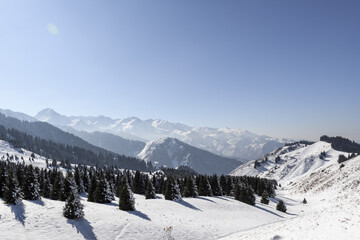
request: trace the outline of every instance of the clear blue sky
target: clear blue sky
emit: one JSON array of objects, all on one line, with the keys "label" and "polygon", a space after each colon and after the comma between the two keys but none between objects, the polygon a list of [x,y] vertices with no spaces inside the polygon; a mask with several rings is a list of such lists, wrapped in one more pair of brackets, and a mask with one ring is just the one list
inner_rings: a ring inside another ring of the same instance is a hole
[{"label": "clear blue sky", "polygon": [[317,139],[322,134],[341,135],[360,141],[360,1],[299,0],[229,1],[194,0],[184,1],[139,1],[135,0],[121,1],[53,1],[49,0],[33,1],[0,0],[0,79],[1,83],[0,108],[11,109],[33,115],[46,106],[68,115],[104,115],[116,118],[135,116],[142,118],[159,118],[198,126],[227,127],[246,129],[257,133],[283,137]]}]

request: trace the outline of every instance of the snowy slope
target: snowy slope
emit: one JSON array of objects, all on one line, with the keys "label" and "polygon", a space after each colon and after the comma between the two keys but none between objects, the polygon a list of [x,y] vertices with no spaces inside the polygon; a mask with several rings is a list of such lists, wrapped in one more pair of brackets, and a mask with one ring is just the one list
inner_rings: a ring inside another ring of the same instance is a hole
[{"label": "snowy slope", "polygon": [[40,121],[44,121],[56,126],[63,126],[71,127],[77,130],[91,132],[95,131],[112,133],[128,139],[144,141],[151,141],[166,137],[176,138],[191,145],[211,152],[215,154],[238,159],[255,159],[284,145],[287,140],[283,139],[273,138],[252,133],[248,131],[244,130],[225,128],[191,127],[180,123],[174,123],[163,120],[155,119],[142,120],[135,117],[131,117],[123,119],[113,119],[103,116],[93,117],[71,116],[65,116],[58,113],[51,109],[44,109],[34,117]]},{"label": "snowy slope", "polygon": [[[348,154],[343,152],[337,151],[331,148],[331,144],[320,141],[306,147],[304,144],[298,144],[295,146],[286,146],[272,153],[267,156],[267,162],[264,158],[257,160],[261,165],[260,167],[254,168],[255,161],[251,161],[235,169],[231,174],[238,176],[244,175],[265,177],[277,180],[292,180],[305,175],[309,175],[321,167],[337,162],[338,156],[341,154]],[[325,152],[326,155],[322,160],[320,156],[321,152]],[[279,163],[274,162],[276,157],[280,157],[281,159]]]},{"label": "snowy slope", "polygon": [[188,166],[190,167],[199,173],[207,174],[211,174],[215,173],[220,174],[226,174],[241,164],[242,162],[232,159],[215,155],[204,150],[193,147],[174,138],[163,138],[158,140],[147,143],[143,150],[138,154],[138,158],[152,162],[153,166],[162,166],[164,165],[168,167],[175,168],[179,166]]},{"label": "snowy slope", "polygon": [[[284,199],[289,208],[300,213],[296,218],[286,219],[261,227],[257,227],[247,231],[241,231],[223,238],[228,240],[249,239],[344,239],[359,239],[360,233],[360,181],[359,177],[360,167],[360,157],[355,158],[344,162],[344,167],[340,168],[340,164],[330,160],[329,163],[312,172],[310,175],[299,177],[296,182],[286,185],[280,193],[280,198]],[[299,204],[305,196],[309,204]]]}]

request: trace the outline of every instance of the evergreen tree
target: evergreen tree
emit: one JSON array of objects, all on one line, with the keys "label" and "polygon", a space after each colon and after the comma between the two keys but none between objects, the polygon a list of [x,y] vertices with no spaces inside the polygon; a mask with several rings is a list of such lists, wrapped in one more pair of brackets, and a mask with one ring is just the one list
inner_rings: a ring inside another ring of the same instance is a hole
[{"label": "evergreen tree", "polygon": [[152,181],[148,181],[147,186],[145,197],[147,199],[154,199],[156,198],[155,189],[152,183]]},{"label": "evergreen tree", "polygon": [[75,183],[75,181],[71,181],[70,190],[70,192],[66,200],[65,207],[64,205],[63,211],[63,215],[67,218],[71,219],[82,218],[84,215],[83,206],[80,201],[77,190],[77,186]]},{"label": "evergreen tree", "polygon": [[211,186],[208,180],[208,177],[206,176],[200,175],[199,178],[198,192],[199,196],[212,196],[212,191]]},{"label": "evergreen tree", "polygon": [[185,188],[184,186],[183,196],[186,197],[198,197],[198,192],[195,180],[193,178],[189,177],[188,176],[186,183]]},{"label": "evergreen tree", "polygon": [[129,211],[134,211],[135,209],[135,199],[134,199],[132,191],[127,181],[124,181],[121,188],[119,196],[119,208],[120,210]]},{"label": "evergreen tree", "polygon": [[18,203],[21,202],[21,194],[20,190],[18,186],[17,180],[13,173],[8,171],[6,185],[3,196],[5,203],[9,204],[13,204],[13,205]]},{"label": "evergreen tree", "polygon": [[85,193],[85,189],[84,185],[83,180],[81,177],[80,171],[78,167],[75,167],[74,174],[74,179],[76,184],[78,188],[78,193],[80,194]]},{"label": "evergreen tree", "polygon": [[305,197],[303,200],[303,204],[307,204],[307,201]]},{"label": "evergreen tree", "polygon": [[212,195],[215,196],[221,196],[223,195],[219,180],[219,179],[215,173],[211,178],[211,183],[210,181],[212,191]]},{"label": "evergreen tree", "polygon": [[94,201],[98,203],[110,203],[114,197],[113,198],[113,193],[111,192],[109,184],[103,176],[101,176],[99,182],[98,180],[97,185],[94,194]]},{"label": "evergreen tree", "polygon": [[138,171],[136,171],[135,176],[133,182],[132,188],[134,193],[139,194],[143,194],[145,193],[144,182],[140,172]]},{"label": "evergreen tree", "polygon": [[279,201],[276,207],[277,210],[282,212],[286,212],[287,210],[287,209],[283,201],[284,200],[279,200]]},{"label": "evergreen tree", "polygon": [[221,175],[220,178],[219,183],[220,181],[220,186],[222,190],[222,193],[227,196],[230,195],[229,186],[228,188],[227,180],[225,175]]},{"label": "evergreen tree", "polygon": [[77,186],[73,177],[72,173],[68,171],[65,178],[63,182],[63,193],[61,195],[60,199],[61,201],[65,201],[69,196],[73,190],[72,191],[73,186]]},{"label": "evergreen tree", "polygon": [[22,186],[22,191],[24,199],[29,200],[36,200],[40,199],[39,188],[39,186],[36,175],[35,174],[34,169],[32,165],[30,165],[25,168],[25,174]]},{"label": "evergreen tree", "polygon": [[56,175],[56,177],[54,181],[53,187],[51,192],[50,197],[53,200],[59,200],[63,190],[62,187],[62,182],[63,176],[62,178],[62,173],[60,172],[55,171]]},{"label": "evergreen tree", "polygon": [[266,190],[264,190],[262,194],[261,203],[265,204],[269,204],[269,199],[268,194]]},{"label": "evergreen tree", "polygon": [[254,193],[252,189],[249,185],[242,183],[240,183],[236,185],[234,192],[234,197],[235,199],[248,204],[251,205],[255,205],[255,198]]},{"label": "evergreen tree", "polygon": [[0,198],[2,198],[5,190],[6,184],[6,172],[4,167],[2,166],[0,166]]},{"label": "evergreen tree", "polygon": [[95,202],[94,195],[95,195],[95,191],[97,186],[97,178],[95,174],[91,177],[90,185],[88,191],[88,197],[87,201],[91,202]]},{"label": "evergreen tree", "polygon": [[177,182],[173,177],[169,177],[166,181],[165,194],[165,199],[168,200],[181,201],[182,199],[179,187]]}]

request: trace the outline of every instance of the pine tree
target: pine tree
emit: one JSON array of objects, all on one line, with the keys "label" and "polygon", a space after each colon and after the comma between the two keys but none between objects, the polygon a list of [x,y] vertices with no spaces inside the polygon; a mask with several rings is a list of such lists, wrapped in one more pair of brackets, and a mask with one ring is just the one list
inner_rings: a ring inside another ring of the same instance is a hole
[{"label": "pine tree", "polygon": [[134,193],[139,194],[144,194],[145,192],[144,183],[140,172],[138,171],[136,171],[135,176],[133,182],[132,188]]},{"label": "pine tree", "polygon": [[67,218],[71,219],[82,218],[84,215],[83,206],[80,201],[77,190],[77,186],[75,183],[75,181],[71,181],[70,192],[63,209],[63,215]]},{"label": "pine tree", "polygon": [[25,173],[24,180],[23,178],[22,190],[24,199],[29,200],[37,200],[41,198],[39,192],[39,185],[32,165],[28,165],[30,166],[27,166],[24,173]]},{"label": "pine tree", "polygon": [[148,181],[147,186],[145,197],[147,199],[154,199],[156,198],[155,189],[152,183],[152,181]]},{"label": "pine tree", "polygon": [[219,180],[216,174],[214,174],[211,178],[211,183],[210,181],[212,191],[212,195],[215,196],[221,196],[223,195]]},{"label": "pine tree", "polygon": [[182,199],[179,187],[177,182],[173,177],[169,177],[166,181],[165,196],[165,198],[166,200],[181,201]]},{"label": "pine tree", "polygon": [[268,194],[266,190],[264,190],[262,194],[262,197],[260,202],[264,204],[269,204],[269,199]]},{"label": "pine tree", "polygon": [[50,196],[51,199],[54,200],[59,200],[61,195],[62,195],[62,190],[63,192],[62,185],[63,177],[61,172],[56,172],[55,170],[54,174],[56,174],[56,178],[55,178],[54,182]]},{"label": "pine tree", "polygon": [[255,198],[254,193],[252,189],[249,185],[242,183],[240,183],[236,185],[234,192],[234,197],[235,199],[248,204],[251,205],[255,205]]},{"label": "pine tree", "polygon": [[186,184],[183,192],[183,196],[186,197],[198,197],[198,192],[195,180],[193,178],[189,177],[190,178],[187,178]]},{"label": "pine tree", "polygon": [[305,197],[303,200],[303,204],[307,204],[307,201]]},{"label": "pine tree", "polygon": [[220,177],[219,183],[220,181],[220,184],[223,194],[227,196],[230,195],[229,187],[228,186],[226,176],[222,175]]},{"label": "pine tree", "polygon": [[18,186],[18,183],[16,178],[12,172],[8,172],[7,177],[6,185],[3,196],[5,203],[9,204],[13,204],[13,205],[18,203],[21,202],[21,194],[20,190]]},{"label": "pine tree", "polygon": [[208,180],[208,178],[209,177],[200,175],[199,178],[198,192],[199,196],[212,196],[212,191],[211,186]]},{"label": "pine tree", "polygon": [[83,179],[81,177],[80,171],[78,167],[75,167],[74,174],[74,179],[76,184],[78,188],[78,193],[80,194],[85,193],[85,188],[83,183]]},{"label": "pine tree", "polygon": [[276,207],[277,210],[282,212],[286,212],[287,210],[287,209],[283,201],[284,200],[279,200],[279,201]]},{"label": "pine tree", "polygon": [[132,191],[127,181],[124,181],[121,187],[120,193],[119,196],[119,208],[120,210],[129,211],[134,211],[135,209],[135,199],[134,199]]},{"label": "pine tree", "polygon": [[97,184],[97,178],[95,174],[91,177],[90,185],[88,191],[88,197],[87,201],[91,202],[95,202],[95,201],[94,197]]},{"label": "pine tree", "polygon": [[5,190],[6,184],[6,172],[4,167],[2,165],[0,168],[0,198],[2,198]]},{"label": "pine tree", "polygon": [[97,185],[94,194],[94,201],[98,203],[109,203],[112,201],[113,197],[113,193],[111,192],[109,184],[103,176],[101,176],[99,182],[98,180]]}]

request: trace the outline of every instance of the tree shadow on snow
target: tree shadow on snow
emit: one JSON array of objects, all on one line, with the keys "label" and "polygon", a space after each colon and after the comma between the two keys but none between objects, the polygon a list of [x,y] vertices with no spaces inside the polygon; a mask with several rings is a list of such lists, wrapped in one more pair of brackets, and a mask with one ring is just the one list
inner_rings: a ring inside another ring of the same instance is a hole
[{"label": "tree shadow on snow", "polygon": [[29,202],[34,203],[41,206],[45,206],[45,204],[41,199],[39,200],[29,200]]},{"label": "tree shadow on snow", "polygon": [[11,212],[13,212],[15,216],[15,219],[19,222],[24,226],[25,226],[25,218],[26,220],[25,213],[25,209],[23,203],[21,203],[23,202],[19,203],[15,205],[10,205],[11,209]]},{"label": "tree shadow on snow", "polygon": [[78,233],[82,234],[83,238],[89,240],[97,240],[97,237],[93,231],[93,228],[90,223],[86,219],[82,218],[80,219],[74,219],[76,220],[69,219],[68,218],[67,223],[71,224],[73,228],[75,227]]},{"label": "tree shadow on snow", "polygon": [[278,217],[283,218],[284,218],[284,217],[276,213],[266,209],[256,205],[254,207],[258,208],[259,209],[272,214]]},{"label": "tree shadow on snow", "polygon": [[127,211],[128,213],[139,217],[145,220],[150,221],[152,220],[145,214],[139,211],[135,210],[133,211]]},{"label": "tree shadow on snow", "polygon": [[231,201],[225,197],[214,196],[214,198],[220,199],[226,201]]},{"label": "tree shadow on snow", "polygon": [[173,201],[180,204],[191,209],[198,211],[202,211],[202,210],[187,202],[183,200],[179,201]]},{"label": "tree shadow on snow", "polygon": [[113,202],[109,203],[105,203],[105,205],[118,207],[118,204]]},{"label": "tree shadow on snow", "polygon": [[198,196],[197,198],[203,200],[204,200],[215,203],[213,200],[202,197]]}]

